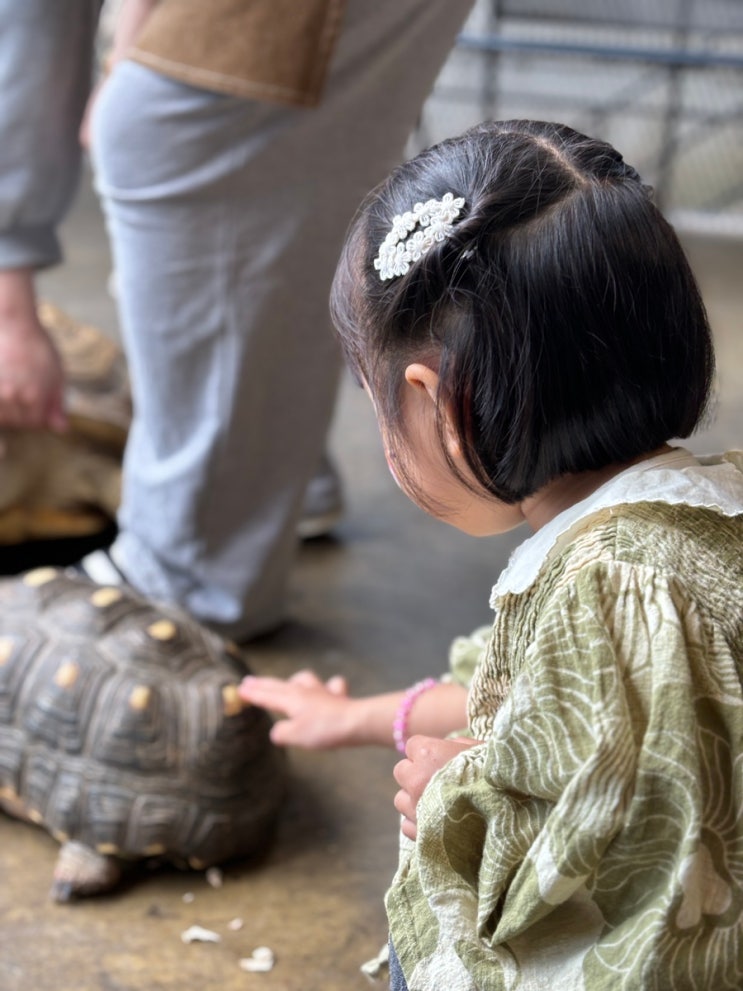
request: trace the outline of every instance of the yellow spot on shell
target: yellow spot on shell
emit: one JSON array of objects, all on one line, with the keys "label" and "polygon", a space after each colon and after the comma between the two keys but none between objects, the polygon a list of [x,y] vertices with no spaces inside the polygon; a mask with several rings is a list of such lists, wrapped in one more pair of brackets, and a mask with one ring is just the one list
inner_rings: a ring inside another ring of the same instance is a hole
[{"label": "yellow spot on shell", "polygon": [[163,619],[152,623],[147,630],[148,634],[154,639],[161,641],[171,640],[175,638],[177,630],[175,625],[171,620]]},{"label": "yellow spot on shell", "polygon": [[192,857],[188,859],[188,864],[192,869],[197,870],[204,870],[207,866],[206,862],[197,858]]},{"label": "yellow spot on shell", "polygon": [[119,849],[117,845],[112,843],[101,843],[96,845],[96,851],[102,855],[111,856],[115,856],[119,853]]},{"label": "yellow spot on shell", "polygon": [[129,702],[130,708],[139,711],[146,709],[149,704],[151,694],[151,690],[148,686],[142,685],[137,685],[132,691],[129,698]]},{"label": "yellow spot on shell", "polygon": [[239,695],[238,688],[235,684],[231,684],[223,687],[222,692],[224,714],[229,717],[236,715],[242,711],[243,707],[243,702]]},{"label": "yellow spot on shell", "polygon": [[52,834],[55,840],[61,844],[66,843],[69,839],[69,835],[63,831],[59,830],[54,830]]},{"label": "yellow spot on shell", "polygon": [[30,587],[38,587],[43,585],[54,579],[57,575],[57,569],[50,567],[45,567],[32,570],[24,575],[23,582]]},{"label": "yellow spot on shell", "polygon": [[90,600],[93,605],[100,608],[106,607],[118,601],[122,598],[122,593],[121,589],[106,586],[98,589],[93,592]]},{"label": "yellow spot on shell", "polygon": [[28,818],[34,823],[38,824],[42,823],[43,819],[43,815],[39,811],[35,809],[30,809],[27,813]]},{"label": "yellow spot on shell", "polygon": [[14,800],[18,798],[17,792],[9,786],[0,787],[0,799]]},{"label": "yellow spot on shell", "polygon": [[71,688],[75,683],[79,675],[79,665],[73,662],[64,662],[58,669],[54,677],[55,684],[62,688]]},{"label": "yellow spot on shell", "polygon": [[14,643],[13,638],[5,637],[0,639],[0,666],[3,666],[9,660],[13,653]]},{"label": "yellow spot on shell", "polygon": [[161,843],[154,843],[147,846],[144,850],[144,854],[148,856],[158,856],[165,853],[166,849],[165,845]]}]

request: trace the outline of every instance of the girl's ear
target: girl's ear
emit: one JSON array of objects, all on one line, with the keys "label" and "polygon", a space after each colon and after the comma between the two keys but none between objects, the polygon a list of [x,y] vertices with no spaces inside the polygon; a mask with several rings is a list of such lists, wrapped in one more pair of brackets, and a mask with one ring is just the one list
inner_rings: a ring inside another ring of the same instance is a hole
[{"label": "girl's ear", "polygon": [[425,364],[416,362],[408,365],[405,371],[405,379],[408,385],[417,390],[423,390],[428,396],[435,406],[437,402],[439,379],[438,373]]},{"label": "girl's ear", "polygon": [[[425,364],[416,362],[408,365],[405,371],[405,380],[410,387],[418,391],[419,396],[423,393],[432,404],[432,410],[434,414],[438,406],[439,375],[435,370]],[[443,408],[444,420],[444,437],[449,456],[456,459],[462,456],[462,450],[460,440],[454,427],[448,406]]]}]

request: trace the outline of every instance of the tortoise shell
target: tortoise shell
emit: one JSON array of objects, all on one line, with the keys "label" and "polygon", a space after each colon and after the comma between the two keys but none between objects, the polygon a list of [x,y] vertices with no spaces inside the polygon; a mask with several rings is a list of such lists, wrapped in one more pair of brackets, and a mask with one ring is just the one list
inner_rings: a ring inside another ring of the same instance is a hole
[{"label": "tortoise shell", "polygon": [[99,586],[69,572],[46,567],[0,583],[0,805],[45,827],[60,842],[74,841],[101,854],[124,858],[160,857],[199,868],[255,853],[266,842],[285,790],[285,759],[269,738],[270,718],[263,710],[241,703],[236,688],[247,669],[237,650],[179,612],[154,606],[128,590]]}]

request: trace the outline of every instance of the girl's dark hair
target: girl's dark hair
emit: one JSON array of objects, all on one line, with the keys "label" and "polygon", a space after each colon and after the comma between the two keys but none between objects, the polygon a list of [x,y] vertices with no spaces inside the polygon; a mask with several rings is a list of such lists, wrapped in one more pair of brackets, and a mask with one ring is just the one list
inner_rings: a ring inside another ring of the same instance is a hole
[{"label": "girl's dark hair", "polygon": [[[557,476],[629,461],[694,430],[707,406],[714,366],[711,334],[698,287],[675,232],[652,202],[650,191],[614,148],[559,124],[529,121],[486,122],[439,144],[400,166],[364,200],[349,232],[333,283],[330,309],[351,369],[367,381],[388,436],[405,444],[399,406],[405,367],[413,360],[429,360],[439,372],[439,430],[443,431],[442,409],[448,409],[470,469],[482,487],[505,502],[518,502]],[[452,232],[399,277],[382,282],[373,262],[395,216],[449,191],[466,202]]]}]

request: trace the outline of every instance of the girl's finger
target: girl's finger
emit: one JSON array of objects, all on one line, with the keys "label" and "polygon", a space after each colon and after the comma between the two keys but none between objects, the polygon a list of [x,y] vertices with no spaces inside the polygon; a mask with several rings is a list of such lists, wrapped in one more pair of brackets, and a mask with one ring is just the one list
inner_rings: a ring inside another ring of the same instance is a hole
[{"label": "girl's finger", "polygon": [[339,696],[346,696],[348,693],[348,686],[347,681],[343,676],[335,675],[326,681],[325,686],[331,694]]},{"label": "girl's finger", "polygon": [[288,680],[291,684],[298,685],[305,687],[315,687],[322,683],[316,674],[313,671],[304,669],[306,670],[301,670],[292,675]]}]

